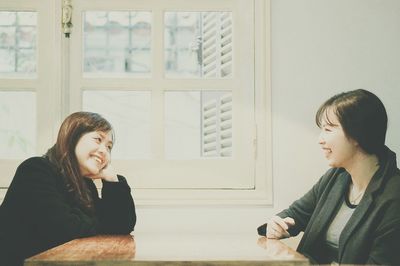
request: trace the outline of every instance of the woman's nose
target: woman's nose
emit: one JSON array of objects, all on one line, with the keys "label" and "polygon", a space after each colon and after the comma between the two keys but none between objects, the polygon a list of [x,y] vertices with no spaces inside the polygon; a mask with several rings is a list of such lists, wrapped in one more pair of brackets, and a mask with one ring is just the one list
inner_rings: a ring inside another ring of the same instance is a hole
[{"label": "woman's nose", "polygon": [[325,142],[323,134],[323,131],[321,131],[318,138],[318,143],[320,144],[324,144]]}]

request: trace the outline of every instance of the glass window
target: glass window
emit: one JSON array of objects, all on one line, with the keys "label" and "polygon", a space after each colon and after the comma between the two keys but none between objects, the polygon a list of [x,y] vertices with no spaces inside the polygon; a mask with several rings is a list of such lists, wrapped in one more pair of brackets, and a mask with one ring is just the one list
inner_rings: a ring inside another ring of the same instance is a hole
[{"label": "glass window", "polygon": [[19,159],[28,157],[34,154],[36,150],[36,96],[34,92],[24,92],[4,91],[0,91],[0,158],[5,159]]},{"label": "glass window", "polygon": [[84,14],[84,34],[83,38],[84,60],[83,64],[84,76],[89,76],[94,73],[126,74],[141,75],[149,75],[151,72],[151,12],[147,12],[141,11],[137,12],[131,11],[111,11],[107,12],[99,11],[86,11]]},{"label": "glass window", "polygon": [[164,47],[166,76],[170,78],[224,78],[231,77],[232,71],[232,37],[232,16],[231,12],[166,12],[164,19],[165,26],[164,35],[165,49]]},{"label": "glass window", "polygon": [[36,12],[18,11],[0,11],[0,77],[6,77],[10,75],[23,75],[29,77],[35,76],[36,72],[36,41],[37,31],[36,27],[37,21],[37,16]]},{"label": "glass window", "polygon": [[167,159],[197,159],[201,157],[230,157],[232,153],[232,96],[231,92],[219,91],[191,91],[187,92],[177,91],[170,91],[165,93],[165,150]]},{"label": "glass window", "polygon": [[95,112],[102,114],[113,126],[116,139],[114,145],[112,153],[112,157],[118,159],[147,159],[151,157],[150,130],[150,119],[151,97],[151,93],[144,91],[113,91],[85,90],[83,93],[83,110]]},{"label": "glass window", "polygon": [[[264,78],[255,83],[255,67],[264,67],[255,55],[256,49],[263,49],[264,36],[257,37],[260,42],[255,45],[255,34],[264,32],[261,17],[256,17],[257,8],[254,1],[243,0],[207,1],[178,0],[174,1],[94,1],[76,0],[74,6],[74,28],[69,43],[69,71],[67,91],[68,108],[65,113],[82,110],[98,112],[111,122],[115,129],[116,139],[112,157],[116,166],[124,173],[135,175],[130,181],[150,199],[157,193],[177,198],[190,198],[188,189],[195,191],[203,190],[219,192],[223,189],[240,190],[253,190],[256,184],[256,169],[262,179],[263,171],[257,165],[257,135],[256,90],[262,87]],[[264,1],[257,0],[258,6],[263,6]],[[150,197],[144,190],[152,190]],[[200,192],[199,197],[208,197]]]}]

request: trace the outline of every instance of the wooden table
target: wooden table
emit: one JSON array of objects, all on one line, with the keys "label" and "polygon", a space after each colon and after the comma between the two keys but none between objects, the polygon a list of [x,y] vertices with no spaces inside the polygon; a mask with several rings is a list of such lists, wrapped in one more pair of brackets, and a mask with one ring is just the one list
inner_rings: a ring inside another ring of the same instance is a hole
[{"label": "wooden table", "polygon": [[39,254],[26,260],[24,265],[34,266],[51,265],[175,265],[309,265],[308,259],[287,246],[279,240],[273,240],[253,235],[236,235],[216,234],[212,235],[192,234],[188,235],[156,234],[135,234],[135,236],[128,235],[118,236],[108,236],[104,235],[74,240]]}]

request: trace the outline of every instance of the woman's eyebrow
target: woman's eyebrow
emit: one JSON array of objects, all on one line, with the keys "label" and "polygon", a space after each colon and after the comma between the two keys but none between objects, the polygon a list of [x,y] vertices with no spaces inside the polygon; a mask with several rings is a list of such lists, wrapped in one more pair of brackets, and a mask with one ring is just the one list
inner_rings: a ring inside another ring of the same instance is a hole
[{"label": "woman's eyebrow", "polygon": [[326,122],[322,124],[322,126],[323,128],[328,126],[331,127],[338,127],[339,125],[340,124],[335,124],[331,122]]},{"label": "woman's eyebrow", "polygon": [[100,136],[104,138],[108,135],[105,133],[100,131],[96,131],[96,133],[100,135]]}]

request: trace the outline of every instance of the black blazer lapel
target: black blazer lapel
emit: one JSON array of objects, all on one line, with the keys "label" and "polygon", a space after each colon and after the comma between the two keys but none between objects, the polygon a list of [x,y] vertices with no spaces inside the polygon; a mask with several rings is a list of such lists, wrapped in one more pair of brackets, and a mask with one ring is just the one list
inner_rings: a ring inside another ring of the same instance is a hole
[{"label": "black blazer lapel", "polygon": [[350,179],[348,172],[344,172],[336,177],[337,179],[329,193],[323,196],[320,201],[320,204],[318,204],[313,216],[315,216],[311,225],[307,228],[308,234],[304,235],[308,235],[307,240],[304,244],[304,246],[313,245],[319,237],[322,230],[326,229],[333,216],[336,212],[343,201],[342,200],[348,186]]},{"label": "black blazer lapel", "polygon": [[339,239],[339,248],[340,246],[339,255],[339,262],[342,260],[343,250],[345,250],[345,246],[350,237],[359,223],[365,220],[364,217],[366,214],[373,201],[374,195],[377,190],[383,185],[384,177],[388,170],[386,166],[384,166],[377,171],[372,178],[365,192],[364,196],[355,210],[353,214],[347,223],[342,232]]},{"label": "black blazer lapel", "polygon": [[357,226],[363,219],[368,210],[371,205],[372,201],[372,196],[373,195],[369,194],[367,195],[362,199],[360,203],[357,207],[341,233],[339,240],[339,248],[340,246],[339,253],[339,262],[341,261],[343,253],[343,251],[347,242]]}]

